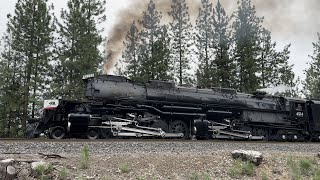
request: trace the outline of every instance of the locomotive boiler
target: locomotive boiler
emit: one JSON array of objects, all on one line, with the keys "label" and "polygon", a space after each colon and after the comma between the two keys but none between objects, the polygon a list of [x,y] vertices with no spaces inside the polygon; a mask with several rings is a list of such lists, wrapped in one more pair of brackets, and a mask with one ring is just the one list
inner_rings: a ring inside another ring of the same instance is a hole
[{"label": "locomotive boiler", "polygon": [[158,81],[152,80],[146,83],[136,82],[120,76],[100,75],[83,78],[86,83],[85,91],[87,102],[79,101],[57,100],[47,101],[55,105],[45,107],[43,117],[39,120],[30,120],[28,135],[32,137],[46,132],[50,138],[59,139],[67,137],[86,137],[92,139],[118,137],[147,137],[174,138],[202,138],[209,139],[214,138],[239,139],[289,140],[291,141],[320,140],[320,102],[316,101],[268,95],[263,92],[248,94],[239,93],[232,89],[217,88],[203,89],[176,86],[174,82]]}]

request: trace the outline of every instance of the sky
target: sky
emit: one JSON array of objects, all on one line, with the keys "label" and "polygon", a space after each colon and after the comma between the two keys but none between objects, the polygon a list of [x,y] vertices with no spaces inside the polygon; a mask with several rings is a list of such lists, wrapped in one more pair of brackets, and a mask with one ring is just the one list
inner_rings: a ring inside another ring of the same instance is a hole
[{"label": "sky", "polygon": [[[293,69],[297,76],[299,76],[304,79],[303,71],[308,67],[307,62],[311,61],[308,55],[312,55],[313,49],[312,42],[317,41],[317,32],[320,32],[320,21],[318,11],[320,8],[318,1],[320,0],[252,0],[257,6],[256,10],[259,16],[264,16],[264,26],[271,31],[273,40],[277,42],[277,49],[281,50],[286,45],[290,43],[293,45],[290,47],[291,55],[289,62],[294,65]],[[105,29],[105,33],[104,36],[108,37],[108,33],[111,31],[113,26],[118,19],[120,13],[125,13],[124,9],[129,9],[133,2],[140,0],[107,0],[107,9],[106,13],[107,17],[107,21],[103,25]],[[7,16],[8,13],[13,13],[15,4],[18,0],[0,0],[1,4],[0,11],[0,36],[6,31]],[[58,16],[62,8],[66,8],[67,0],[49,0],[49,3],[53,3],[55,7],[54,13]],[[235,0],[221,0],[223,5],[225,5],[226,9],[233,9],[236,5]],[[191,0],[191,2],[196,2],[200,0]]]}]

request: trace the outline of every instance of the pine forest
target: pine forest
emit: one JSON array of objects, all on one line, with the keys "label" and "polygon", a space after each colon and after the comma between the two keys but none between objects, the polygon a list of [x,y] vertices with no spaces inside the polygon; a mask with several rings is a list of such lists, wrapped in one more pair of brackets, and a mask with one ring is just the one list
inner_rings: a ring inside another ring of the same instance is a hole
[{"label": "pine forest", "polygon": [[[256,11],[255,4],[249,0],[238,0],[236,9],[229,13],[221,1],[202,0],[195,17],[191,19],[190,8],[186,0],[171,0],[168,11],[162,11],[155,0],[149,0],[140,18],[130,23],[123,42],[117,42],[123,46],[120,57],[115,57],[117,62],[114,68],[114,74],[124,76],[134,81],[145,82],[149,80],[159,80],[175,82],[179,86],[185,86],[199,88],[210,88],[214,87],[231,88],[243,93],[252,93],[260,89],[274,87],[282,85],[290,88],[281,95],[314,99],[320,99],[320,33],[313,43],[313,52],[309,58],[309,68],[305,70],[306,79],[300,79],[293,71],[293,65],[289,61],[291,53],[291,43],[281,47],[273,40],[271,31],[264,27],[263,22],[269,17],[259,17]],[[87,74],[96,73],[103,73],[103,66],[109,55],[105,47],[109,39],[102,26],[107,20],[108,3],[104,0],[68,0],[66,8],[61,10],[59,16],[53,13],[54,6],[46,0],[18,0],[13,13],[7,15],[7,21],[6,32],[2,35],[0,49],[0,137],[23,137],[25,132],[28,117],[40,117],[43,100],[60,97],[64,99],[79,100],[84,100],[82,77]]]}]

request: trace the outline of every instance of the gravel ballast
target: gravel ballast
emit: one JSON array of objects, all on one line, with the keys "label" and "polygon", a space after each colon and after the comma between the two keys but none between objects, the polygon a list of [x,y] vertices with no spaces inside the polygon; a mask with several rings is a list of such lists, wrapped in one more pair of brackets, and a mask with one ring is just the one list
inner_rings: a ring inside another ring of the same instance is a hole
[{"label": "gravel ballast", "polygon": [[182,142],[167,142],[163,141],[157,142],[148,141],[142,142],[129,141],[119,142],[115,141],[95,142],[86,141],[84,142],[71,141],[61,142],[53,142],[21,141],[17,142],[11,141],[0,141],[0,153],[46,153],[69,154],[78,153],[81,148],[85,145],[91,146],[90,150],[92,154],[102,154],[135,153],[155,153],[159,152],[164,153],[172,153],[170,152],[178,153],[182,152],[187,153],[187,152],[194,153],[208,153],[216,151],[230,151],[240,149],[245,149],[258,151],[279,152],[287,152],[318,153],[320,150],[320,143],[277,143],[267,142],[269,143],[261,142],[236,142],[232,141],[222,142],[198,141]]},{"label": "gravel ballast", "polygon": [[[54,165],[54,169],[51,174],[54,179],[59,179],[62,170],[65,171],[66,177],[61,179],[96,179],[100,180],[111,179],[173,179],[181,180],[188,179],[292,179],[292,171],[288,166],[288,160],[291,158],[299,160],[299,158],[309,158],[315,163],[314,168],[320,167],[320,159],[317,155],[320,149],[320,144],[314,143],[245,142],[233,141],[185,141],[181,142],[173,141],[138,141],[134,140],[116,141],[51,141],[47,140],[43,141],[0,141],[0,159],[16,159],[42,161],[50,163]],[[230,173],[236,161],[232,157],[231,152],[238,149],[258,151],[262,153],[263,159],[262,163],[254,168],[254,174],[249,176],[244,174],[239,174],[231,177]],[[89,169],[80,169],[81,151],[86,144],[89,148]],[[61,155],[64,158],[44,158],[40,153]],[[304,177],[309,180],[313,175]],[[31,176],[26,179],[32,179]]]}]

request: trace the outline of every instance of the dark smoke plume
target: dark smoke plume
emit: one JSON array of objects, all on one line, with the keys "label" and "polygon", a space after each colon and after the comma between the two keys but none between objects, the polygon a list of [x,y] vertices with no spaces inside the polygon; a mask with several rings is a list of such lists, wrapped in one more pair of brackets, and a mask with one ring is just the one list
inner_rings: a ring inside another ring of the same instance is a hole
[{"label": "dark smoke plume", "polygon": [[[118,16],[119,17],[116,23],[112,29],[107,42],[106,48],[107,58],[105,61],[104,69],[105,73],[110,74],[118,59],[119,59],[123,49],[123,42],[127,33],[128,32],[133,21],[139,21],[141,18],[143,13],[146,9],[149,2],[148,0],[135,0],[133,4],[126,9],[120,12]],[[162,15],[165,20],[171,19],[168,17],[168,13],[171,9],[171,0],[154,0],[157,10],[162,12]],[[189,8],[189,13],[193,16],[197,14],[200,6],[200,0],[187,0]],[[137,22],[138,29],[142,29],[141,28]]]},{"label": "dark smoke plume", "polygon": [[[300,38],[310,39],[310,45],[316,35],[316,33],[320,28],[319,10],[320,8],[320,0],[308,0],[304,1],[300,0],[252,0],[252,4],[256,6],[257,15],[260,17],[264,16],[264,26],[269,30],[270,30],[275,37],[281,37],[281,39]],[[106,47],[107,57],[104,68],[106,73],[111,73],[112,69],[119,58],[123,49],[123,42],[128,31],[133,21],[137,21],[141,18],[143,11],[145,11],[150,0],[132,0],[133,4],[128,6],[128,8],[120,12],[118,16],[119,17],[109,36],[109,39]],[[154,0],[157,10],[162,12],[163,17],[163,21],[169,21],[170,19],[167,12],[171,10],[171,0]],[[191,21],[194,23],[200,7],[200,0],[187,0],[189,8],[189,13],[191,17]],[[220,0],[226,10],[230,16],[237,8],[237,0]],[[215,6],[218,0],[212,0],[213,5]],[[138,30],[142,28],[138,26]]]},{"label": "dark smoke plume", "polygon": [[130,28],[131,25],[134,20],[138,20],[140,17],[142,12],[140,10],[145,8],[143,7],[145,7],[143,3],[137,1],[137,3],[132,6],[131,5],[127,8],[129,9],[124,10],[119,13],[117,22],[116,23],[112,29],[108,37],[109,37],[106,47],[107,58],[105,62],[104,69],[104,70],[106,74],[110,74],[117,60],[121,54],[123,47],[123,42],[125,38],[126,34]]}]

